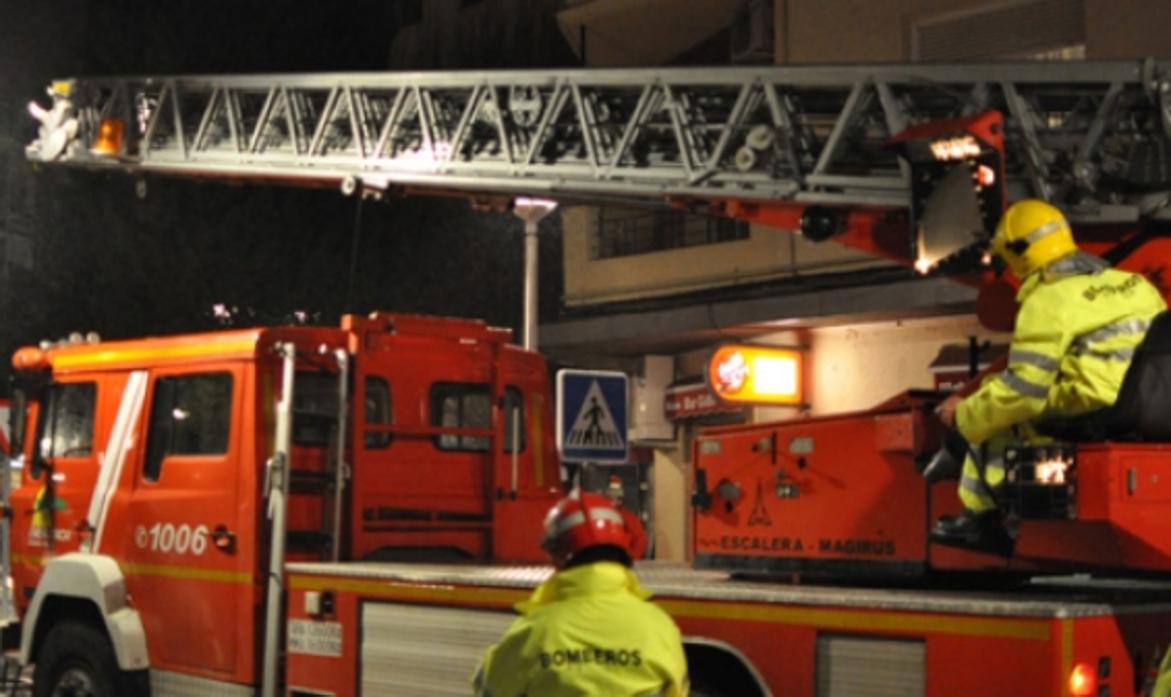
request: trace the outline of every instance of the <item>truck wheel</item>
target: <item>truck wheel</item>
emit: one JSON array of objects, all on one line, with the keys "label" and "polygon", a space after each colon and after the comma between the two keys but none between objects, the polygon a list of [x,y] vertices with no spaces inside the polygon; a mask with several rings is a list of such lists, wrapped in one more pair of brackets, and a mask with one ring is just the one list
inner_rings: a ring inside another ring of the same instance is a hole
[{"label": "truck wheel", "polygon": [[733,693],[727,691],[714,683],[701,680],[692,682],[689,692],[689,697],[733,697]]},{"label": "truck wheel", "polygon": [[119,668],[111,645],[105,634],[85,623],[66,621],[53,626],[40,649],[34,668],[33,685],[35,697],[113,697],[146,695],[145,671],[127,672]]}]

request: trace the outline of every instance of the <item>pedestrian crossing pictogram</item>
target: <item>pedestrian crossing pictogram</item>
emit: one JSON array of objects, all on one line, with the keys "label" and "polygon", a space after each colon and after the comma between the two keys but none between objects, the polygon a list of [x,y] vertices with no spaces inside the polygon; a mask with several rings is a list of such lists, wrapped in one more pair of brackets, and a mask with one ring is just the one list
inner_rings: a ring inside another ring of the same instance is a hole
[{"label": "pedestrian crossing pictogram", "polygon": [[624,438],[619,433],[598,383],[595,379],[590,385],[583,403],[566,438],[566,444],[575,447],[600,446],[605,447],[623,447]]},{"label": "pedestrian crossing pictogram", "polygon": [[564,461],[607,463],[624,463],[628,461],[627,412],[628,392],[626,374],[618,372],[562,369],[557,375],[557,444]]}]

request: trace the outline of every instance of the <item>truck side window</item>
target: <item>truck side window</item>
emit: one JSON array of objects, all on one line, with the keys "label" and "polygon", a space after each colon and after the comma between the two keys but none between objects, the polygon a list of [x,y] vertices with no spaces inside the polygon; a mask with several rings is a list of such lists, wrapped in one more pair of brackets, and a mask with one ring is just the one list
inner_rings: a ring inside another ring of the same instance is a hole
[{"label": "truck side window", "polygon": [[[92,452],[96,388],[95,382],[81,383],[60,383],[50,386],[46,393],[47,403],[38,424],[38,437],[42,456],[50,458],[88,457]],[[35,478],[40,476],[41,458],[35,457],[30,467],[30,475]]]},{"label": "truck side window", "polygon": [[525,440],[526,436],[524,412],[524,397],[518,388],[510,386],[505,389],[502,401],[505,426],[504,432],[503,451],[507,453],[513,453],[513,432],[514,426],[513,421],[515,417],[519,417],[519,423],[515,426],[517,435],[515,451],[519,453],[525,451]]},{"label": "truck side window", "polygon": [[[491,427],[491,403],[489,386],[481,384],[457,383],[435,383],[431,389],[431,406],[432,426],[455,428],[471,428],[486,429]],[[434,444],[442,450],[488,451],[489,439],[484,437],[452,434],[434,436]]]},{"label": "truck side window", "polygon": [[148,438],[144,477],[149,481],[157,481],[161,474],[162,460],[169,455],[205,455],[227,453],[232,405],[232,376],[227,373],[161,377],[155,381]]},{"label": "truck side window", "polygon": [[[386,380],[380,377],[366,376],[364,383],[365,390],[364,403],[364,420],[367,425],[385,426],[393,424],[390,386]],[[392,433],[382,430],[367,429],[364,435],[364,444],[367,449],[379,449],[388,447],[392,438]]]}]

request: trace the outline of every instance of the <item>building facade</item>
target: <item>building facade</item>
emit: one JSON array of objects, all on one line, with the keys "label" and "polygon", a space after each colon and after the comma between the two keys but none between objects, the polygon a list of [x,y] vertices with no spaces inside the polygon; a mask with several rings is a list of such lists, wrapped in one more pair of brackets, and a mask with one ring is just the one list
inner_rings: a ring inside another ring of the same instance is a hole
[{"label": "building facade", "polygon": [[[633,376],[633,438],[647,462],[656,556],[683,560],[688,548],[691,441],[696,430],[710,424],[792,418],[865,409],[907,389],[935,385],[932,364],[950,347],[1004,343],[1008,336],[982,327],[974,314],[976,290],[942,278],[927,279],[832,242],[814,243],[788,231],[668,209],[573,206],[561,210],[564,284],[560,317],[541,323],[541,349],[556,362],[580,367],[621,369]],[[551,4],[559,36],[578,63],[593,67],[775,63],[781,65],[1141,58],[1166,52],[1171,5],[1153,0],[889,0],[688,0],[686,13],[673,0],[582,0]],[[797,407],[667,411],[671,396],[702,388],[702,374],[715,347],[731,341],[797,347],[804,355],[806,393]],[[500,0],[465,3],[446,0],[434,4],[463,16],[533,4]]]}]

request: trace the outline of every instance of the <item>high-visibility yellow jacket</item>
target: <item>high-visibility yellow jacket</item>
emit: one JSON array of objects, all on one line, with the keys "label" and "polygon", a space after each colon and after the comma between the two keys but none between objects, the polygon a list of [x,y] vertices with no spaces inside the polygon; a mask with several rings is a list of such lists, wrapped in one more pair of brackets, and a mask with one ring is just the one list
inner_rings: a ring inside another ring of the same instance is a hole
[{"label": "high-visibility yellow jacket", "polygon": [[516,605],[522,616],[515,620],[499,642],[488,651],[474,679],[477,694],[485,697],[642,696],[684,697],[687,693],[687,671],[680,633],[672,618],[648,600],[650,596],[627,567],[613,562],[598,562],[558,572],[537,588],[529,600]]},{"label": "high-visibility yellow jacket", "polygon": [[1070,416],[1113,405],[1134,352],[1145,335],[1153,317],[1166,309],[1166,303],[1156,288],[1141,275],[1107,268],[1102,260],[1079,253],[1057,261],[1026,278],[1016,298],[1020,304],[1006,370],[986,379],[978,390],[959,403],[956,414],[957,428],[969,443],[978,444],[1000,431],[1043,415]]},{"label": "high-visibility yellow jacket", "polygon": [[1160,663],[1156,681],[1150,694],[1151,697],[1171,697],[1171,650],[1165,650]]}]

